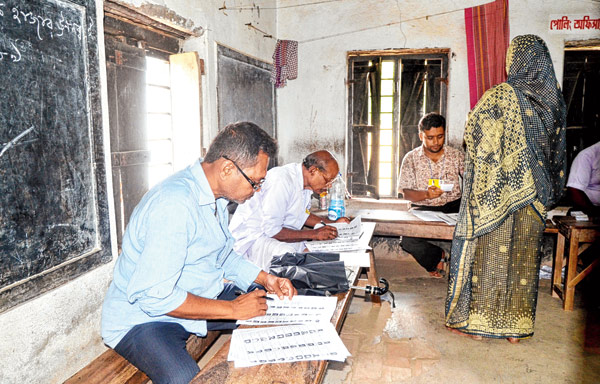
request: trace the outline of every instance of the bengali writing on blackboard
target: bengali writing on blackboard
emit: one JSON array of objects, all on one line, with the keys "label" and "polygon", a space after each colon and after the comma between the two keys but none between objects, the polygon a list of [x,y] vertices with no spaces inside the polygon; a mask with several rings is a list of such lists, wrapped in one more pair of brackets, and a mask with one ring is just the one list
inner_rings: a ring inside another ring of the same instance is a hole
[{"label": "bengali writing on blackboard", "polygon": [[[65,16],[61,11],[59,16],[50,17],[27,8],[27,5],[11,5],[6,2],[0,2],[0,24],[13,24],[9,29],[13,29],[17,27],[30,28],[34,30],[36,38],[40,41],[48,38],[53,39],[62,37],[66,34],[73,34],[78,40],[83,40],[83,27],[80,21],[71,20]],[[21,61],[23,55],[21,50],[29,45],[25,42],[18,39],[5,38],[3,42],[5,46],[0,46],[0,61],[7,60],[16,63]]]},{"label": "bengali writing on blackboard", "polygon": [[0,0],[0,77],[3,81],[0,96],[0,204],[0,278],[0,312],[53,288],[110,259],[108,210],[105,182],[103,135],[101,119],[99,68],[96,22],[96,0]]}]

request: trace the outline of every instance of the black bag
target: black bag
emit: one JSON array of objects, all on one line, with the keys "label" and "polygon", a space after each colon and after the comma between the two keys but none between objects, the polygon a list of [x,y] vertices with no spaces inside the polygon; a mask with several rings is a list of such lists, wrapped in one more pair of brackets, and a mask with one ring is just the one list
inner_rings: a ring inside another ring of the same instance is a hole
[{"label": "black bag", "polygon": [[332,253],[288,253],[273,258],[270,269],[271,274],[289,279],[300,295],[324,296],[348,291],[349,286],[346,274],[344,262],[339,260],[339,255]]}]

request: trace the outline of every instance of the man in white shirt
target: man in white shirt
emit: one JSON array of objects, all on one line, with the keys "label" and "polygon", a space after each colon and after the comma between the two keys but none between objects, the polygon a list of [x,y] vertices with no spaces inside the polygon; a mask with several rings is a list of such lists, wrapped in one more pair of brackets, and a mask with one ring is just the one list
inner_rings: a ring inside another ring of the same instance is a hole
[{"label": "man in white shirt", "polygon": [[[302,163],[293,163],[270,169],[260,191],[242,205],[238,206],[231,220],[229,228],[236,241],[234,247],[235,251],[268,272],[272,257],[290,252],[304,252],[306,247],[304,242],[308,240],[330,240],[337,237],[337,229],[332,226],[316,226],[320,223],[333,223],[328,219],[319,217],[310,213],[312,192],[319,194],[326,191],[339,173],[338,163],[329,151],[317,151],[306,156]],[[337,222],[350,222],[344,217],[337,220]],[[314,229],[303,229],[304,225]]]}]

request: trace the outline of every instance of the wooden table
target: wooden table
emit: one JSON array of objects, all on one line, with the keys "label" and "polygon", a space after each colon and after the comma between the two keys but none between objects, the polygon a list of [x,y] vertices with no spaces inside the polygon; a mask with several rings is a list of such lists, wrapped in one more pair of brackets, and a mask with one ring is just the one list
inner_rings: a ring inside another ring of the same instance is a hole
[{"label": "wooden table", "polygon": [[[563,309],[569,311],[573,309],[575,286],[588,275],[600,261],[597,254],[595,259],[592,263],[579,273],[577,273],[577,268],[579,257],[580,244],[585,243],[592,243],[596,241],[600,241],[600,222],[597,218],[595,221],[577,221],[574,217],[568,216],[557,218],[558,235],[557,248],[553,264],[553,272],[552,295],[563,299]],[[569,242],[568,261],[566,275],[563,283],[562,279],[562,270],[565,245],[565,241]]]},{"label": "wooden table", "polygon": [[409,211],[402,211],[383,209],[351,209],[346,212],[348,217],[353,217],[361,216],[361,221],[376,223],[374,234],[381,236],[400,236],[417,237],[446,240],[452,240],[455,226],[439,221],[425,221],[415,216]]},{"label": "wooden table", "polygon": [[[190,383],[197,384],[243,384],[266,383],[307,384],[318,384],[322,381],[329,361],[306,361],[290,363],[268,364],[242,368],[235,368],[233,362],[228,362],[227,358],[229,351],[230,341],[228,341],[207,364],[202,370]],[[338,299],[337,306],[331,321],[339,333],[349,308],[355,289],[351,289],[347,292],[336,295]],[[350,282],[355,286],[358,282],[360,267],[356,267]]]}]

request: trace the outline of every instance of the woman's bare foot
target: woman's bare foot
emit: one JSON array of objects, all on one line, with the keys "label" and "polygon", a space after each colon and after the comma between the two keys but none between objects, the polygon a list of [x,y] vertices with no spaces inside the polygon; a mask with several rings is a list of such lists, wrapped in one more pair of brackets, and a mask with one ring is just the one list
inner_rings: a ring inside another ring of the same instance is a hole
[{"label": "woman's bare foot", "polygon": [[471,339],[479,341],[483,339],[483,337],[479,335],[474,335],[465,333],[460,331],[460,330],[446,326],[446,330],[447,329],[451,332],[458,335],[471,338]]},{"label": "woman's bare foot", "polygon": [[508,337],[507,340],[512,344],[518,344],[520,340],[520,339],[512,337]]}]

